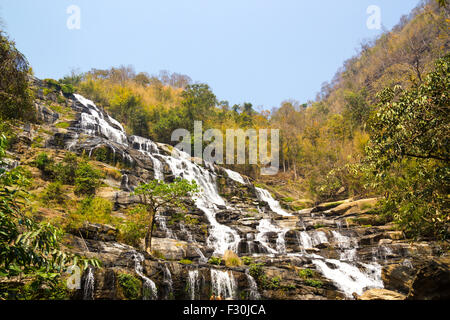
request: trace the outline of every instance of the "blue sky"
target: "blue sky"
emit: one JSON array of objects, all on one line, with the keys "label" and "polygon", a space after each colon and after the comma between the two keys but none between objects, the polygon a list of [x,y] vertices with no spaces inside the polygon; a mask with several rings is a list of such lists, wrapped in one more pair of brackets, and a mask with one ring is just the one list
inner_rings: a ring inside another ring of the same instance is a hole
[{"label": "blue sky", "polygon": [[[0,14],[8,34],[27,57],[36,75],[41,78],[59,78],[67,74],[74,68],[86,71],[92,68],[104,68],[132,64],[136,70],[156,74],[163,69],[188,75],[195,81],[209,83],[219,100],[227,100],[232,104],[246,101],[268,109],[287,99],[295,99],[303,103],[313,99],[324,81],[329,81],[345,60],[356,54],[362,40],[375,38],[382,30],[369,30],[365,24],[369,16],[366,12],[369,5],[377,5],[381,10],[381,22],[384,28],[391,29],[399,20],[402,15],[407,14],[417,5],[418,0],[306,0],[137,0],[0,0]],[[70,5],[77,5],[81,10],[81,29],[69,30],[65,24],[69,16],[66,11]]]}]

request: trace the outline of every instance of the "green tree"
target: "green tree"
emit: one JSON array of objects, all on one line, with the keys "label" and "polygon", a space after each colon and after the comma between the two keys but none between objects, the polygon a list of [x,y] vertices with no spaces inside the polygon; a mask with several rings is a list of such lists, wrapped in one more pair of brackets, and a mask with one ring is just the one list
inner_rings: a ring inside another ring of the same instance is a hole
[{"label": "green tree", "polygon": [[183,110],[186,115],[186,119],[187,123],[185,128],[192,131],[194,123],[193,122],[197,120],[202,121],[206,120],[212,114],[217,101],[216,97],[207,84],[193,84],[186,87],[182,94],[183,101],[182,102],[182,106]]},{"label": "green tree", "polygon": [[448,238],[448,226],[450,221],[448,206],[448,188],[450,177],[449,161],[450,157],[450,116],[448,111],[450,86],[449,70],[450,66],[450,54],[437,61],[435,70],[426,76],[422,83],[407,90],[397,87],[386,89],[379,94],[380,102],[376,113],[370,121],[370,140],[367,150],[367,159],[374,174],[374,185],[385,193],[385,208],[403,228],[409,235],[417,238],[422,236]]},{"label": "green tree", "polygon": [[154,225],[155,225],[155,216],[160,208],[170,205],[185,209],[183,201],[183,197],[195,195],[198,191],[198,187],[195,181],[190,182],[184,179],[176,178],[174,182],[168,183],[158,180],[153,180],[148,183],[139,185],[135,190],[134,194],[139,196],[141,203],[145,206],[147,213],[145,218],[148,224],[145,239],[145,250],[151,250],[151,243]]},{"label": "green tree", "polygon": [[85,195],[90,196],[95,195],[96,191],[101,184],[102,173],[98,170],[92,167],[87,161],[83,160],[78,166],[75,173],[75,190],[74,190],[77,195]]},{"label": "green tree", "polygon": [[16,119],[33,120],[35,116],[32,91],[29,87],[29,80],[28,78],[30,71],[27,59],[16,49],[14,42],[10,41],[0,30],[0,118],[5,119]]}]

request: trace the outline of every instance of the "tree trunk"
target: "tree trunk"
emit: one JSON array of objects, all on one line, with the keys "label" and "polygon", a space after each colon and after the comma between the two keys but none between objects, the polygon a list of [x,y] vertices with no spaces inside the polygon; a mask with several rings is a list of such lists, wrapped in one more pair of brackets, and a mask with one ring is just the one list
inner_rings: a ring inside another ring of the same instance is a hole
[{"label": "tree trunk", "polygon": [[151,223],[149,223],[149,226],[148,226],[145,238],[145,250],[148,252],[150,250],[149,254],[150,253],[151,253],[152,235],[155,223],[155,212],[151,213]]}]

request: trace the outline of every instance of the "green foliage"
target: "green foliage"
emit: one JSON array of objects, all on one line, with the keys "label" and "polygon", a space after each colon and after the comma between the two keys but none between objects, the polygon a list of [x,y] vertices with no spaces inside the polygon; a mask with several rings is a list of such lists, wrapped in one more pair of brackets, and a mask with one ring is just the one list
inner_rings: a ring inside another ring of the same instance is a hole
[{"label": "green foliage", "polygon": [[188,259],[183,259],[179,261],[181,264],[189,265],[192,264],[192,261]]},{"label": "green foliage", "polygon": [[391,216],[410,238],[429,237],[444,239],[448,238],[449,215],[448,210],[448,182],[450,178],[449,162],[450,158],[449,130],[450,118],[448,111],[450,84],[450,54],[436,62],[436,69],[426,76],[422,83],[407,90],[398,87],[386,89],[379,94],[380,103],[377,107],[378,111],[370,120],[371,138],[367,150],[367,172],[373,175],[372,187],[385,194],[385,199],[381,202],[384,213]]},{"label": "green foliage", "polygon": [[265,264],[261,263],[252,263],[251,265],[250,263],[249,274],[257,281],[265,274],[263,268],[261,267]]},{"label": "green foliage", "polygon": [[56,175],[55,170],[55,165],[54,160],[49,157],[48,154],[44,153],[40,153],[36,158],[34,161],[34,165],[39,169],[40,169],[43,175],[43,178],[49,180],[54,179]]},{"label": "green foliage", "polygon": [[[24,214],[23,208],[28,196],[24,188],[28,183],[26,176],[18,169],[7,171],[2,168],[5,152],[6,138],[1,134],[0,139],[0,250],[0,278],[5,278],[19,277],[31,281],[31,288],[38,295],[41,289],[46,288],[57,291],[61,274],[69,265],[84,263],[85,268],[89,263],[98,266],[98,261],[90,259],[86,260],[76,255],[68,254],[60,250],[60,242],[63,234],[61,230],[47,223],[38,223]],[[8,290],[1,290],[0,298],[11,298]]]},{"label": "green foliage", "polygon": [[90,165],[87,161],[83,160],[83,161],[79,163],[75,173],[75,194],[80,195],[85,195],[90,196],[95,195],[97,189],[100,187],[101,183],[100,179],[103,177],[101,172]]},{"label": "green foliage", "polygon": [[127,300],[137,300],[141,297],[141,293],[142,285],[141,281],[134,276],[126,273],[120,273],[118,276],[118,283],[122,291],[122,292]]},{"label": "green foliage", "polygon": [[120,225],[119,230],[120,230],[119,239],[127,244],[137,247],[140,245],[141,239],[143,239],[146,233],[146,228],[148,224],[148,221],[146,221],[147,215],[147,211],[144,205],[139,205],[127,211],[127,219]]},{"label": "green foliage", "polygon": [[134,194],[139,196],[141,203],[145,206],[147,213],[146,219],[148,224],[148,226],[145,238],[145,245],[146,249],[151,248],[151,241],[153,230],[155,223],[155,215],[159,208],[170,205],[175,206],[185,211],[185,206],[182,197],[191,196],[198,192],[198,187],[195,181],[190,182],[184,179],[177,178],[169,184],[159,180],[154,180],[145,184],[141,184],[134,190]]},{"label": "green foliage", "polygon": [[75,183],[75,179],[78,166],[78,160],[77,156],[73,153],[66,153],[66,154],[62,162],[56,165],[56,172],[57,180],[63,183],[64,184],[72,185]]},{"label": "green foliage", "polygon": [[10,41],[4,33],[0,30],[0,102],[0,119],[10,119],[35,120],[35,110],[33,104],[33,95],[29,85],[28,77],[30,70],[27,59],[16,49],[14,42]]},{"label": "green foliage", "polygon": [[222,259],[218,257],[212,256],[208,261],[209,264],[218,265],[220,265],[222,263]]},{"label": "green foliage", "polygon": [[305,284],[312,287],[321,288],[323,286],[323,282],[319,280],[313,279],[306,279],[305,282]]},{"label": "green foliage", "polygon": [[299,276],[304,279],[311,278],[315,276],[315,272],[312,270],[307,268],[305,269],[301,269],[298,273]]},{"label": "green foliage", "polygon": [[103,198],[88,196],[79,203],[78,208],[74,211],[70,212],[69,216],[67,220],[67,229],[72,230],[76,229],[80,227],[87,221],[91,223],[110,224],[115,225],[119,220],[111,215],[113,207],[113,204],[108,200]]},{"label": "green foliage", "polygon": [[253,258],[246,256],[242,256],[244,257],[241,257],[242,262],[246,265],[251,265],[253,262]]},{"label": "green foliage", "polygon": [[70,126],[70,123],[66,122],[59,122],[55,124],[55,127],[60,128],[66,129],[67,128]]},{"label": "green foliage", "polygon": [[57,181],[57,182],[50,183],[46,188],[41,197],[44,203],[48,204],[51,202],[55,202],[59,204],[63,204],[65,200],[64,191],[61,182]]}]

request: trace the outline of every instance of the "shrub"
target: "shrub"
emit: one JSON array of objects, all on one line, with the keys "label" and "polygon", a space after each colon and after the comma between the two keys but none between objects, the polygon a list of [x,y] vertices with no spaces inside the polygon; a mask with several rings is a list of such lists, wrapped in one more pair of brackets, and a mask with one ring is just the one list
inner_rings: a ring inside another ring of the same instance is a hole
[{"label": "shrub", "polygon": [[40,153],[36,158],[34,161],[34,165],[39,169],[40,169],[43,175],[44,179],[52,179],[56,176],[54,160],[50,158],[49,158],[48,154],[44,153]]},{"label": "shrub", "polygon": [[319,280],[313,279],[307,279],[306,281],[305,279],[305,284],[312,287],[321,288],[323,286],[323,282]]},{"label": "shrub", "polygon": [[56,165],[57,179],[63,183],[64,184],[74,185],[75,181],[76,171],[78,167],[78,161],[77,156],[73,153],[67,153],[64,158],[62,162]]},{"label": "shrub", "polygon": [[64,190],[63,190],[61,182],[57,181],[58,182],[53,182],[48,185],[42,195],[42,200],[46,203],[53,201],[59,204],[63,204],[65,199],[64,194]]},{"label": "shrub", "polygon": [[241,257],[242,262],[246,265],[249,265],[253,263],[253,259],[251,257],[245,256],[243,257]]},{"label": "shrub", "polygon": [[140,298],[141,294],[141,289],[142,285],[141,281],[134,276],[129,274],[123,273],[122,273],[118,275],[118,282],[123,294],[127,300],[136,300]]},{"label": "shrub", "polygon": [[75,180],[75,194],[80,195],[86,195],[90,196],[95,195],[96,191],[101,185],[100,178],[102,178],[102,175],[100,171],[94,168],[93,168],[88,162],[84,161],[79,164],[75,174],[76,175]]},{"label": "shrub", "polygon": [[113,204],[109,200],[101,198],[94,197],[87,197],[80,202],[76,211],[70,213],[67,224],[67,228],[70,230],[76,229],[82,226],[85,221],[93,223],[107,224],[111,224],[113,225],[117,223],[118,218],[116,218],[111,215]]},{"label": "shrub", "polygon": [[208,261],[209,264],[220,265],[222,261],[222,259],[218,257],[212,256]]},{"label": "shrub", "polygon": [[259,280],[265,275],[262,266],[265,264],[261,263],[254,263],[252,264],[251,264],[249,269],[249,273],[254,279],[258,281]]},{"label": "shrub", "polygon": [[140,245],[141,239],[145,238],[146,228],[148,224],[145,219],[146,215],[146,209],[144,205],[139,205],[132,208],[127,211],[127,220],[119,226],[119,231],[120,229],[119,239],[127,244],[137,247]]},{"label": "shrub", "polygon": [[62,84],[61,87],[62,92],[67,95],[72,94],[76,91],[75,90],[72,84]]},{"label": "shrub", "polygon": [[298,274],[300,277],[305,279],[308,278],[314,277],[315,274],[313,270],[309,269],[301,269],[298,273]]}]

